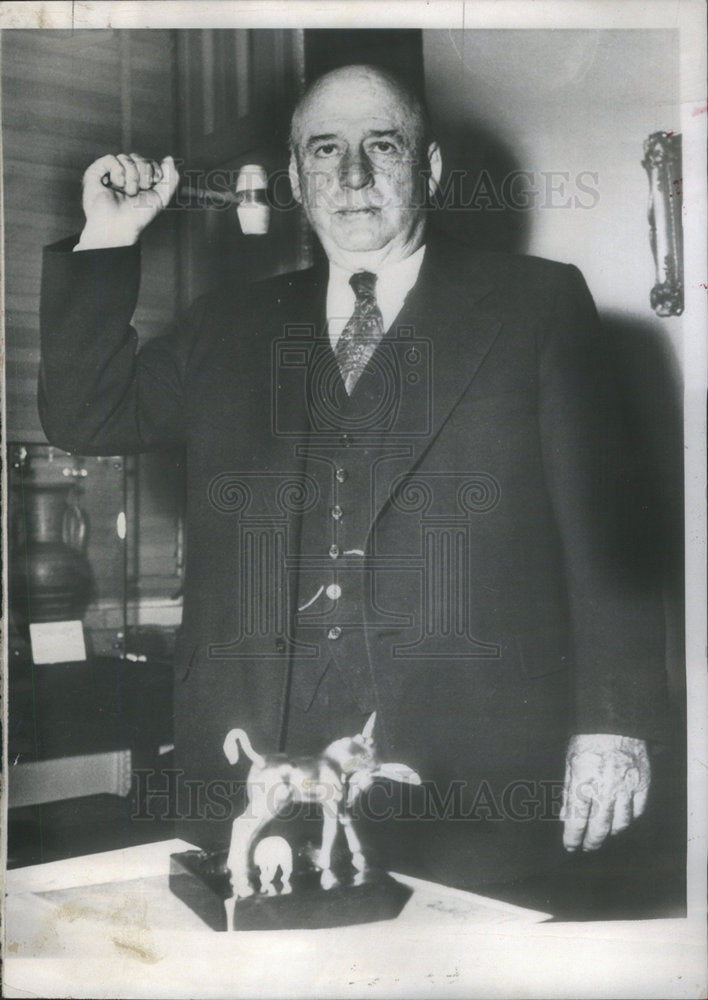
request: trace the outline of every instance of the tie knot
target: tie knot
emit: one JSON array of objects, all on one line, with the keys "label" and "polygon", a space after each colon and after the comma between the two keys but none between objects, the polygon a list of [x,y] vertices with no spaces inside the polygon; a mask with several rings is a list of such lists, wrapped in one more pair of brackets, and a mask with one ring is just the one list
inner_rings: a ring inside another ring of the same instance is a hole
[{"label": "tie knot", "polygon": [[360,271],[352,274],[349,280],[350,285],[352,288],[358,301],[371,297],[375,297],[375,288],[377,280],[377,275],[371,272],[365,271]]}]

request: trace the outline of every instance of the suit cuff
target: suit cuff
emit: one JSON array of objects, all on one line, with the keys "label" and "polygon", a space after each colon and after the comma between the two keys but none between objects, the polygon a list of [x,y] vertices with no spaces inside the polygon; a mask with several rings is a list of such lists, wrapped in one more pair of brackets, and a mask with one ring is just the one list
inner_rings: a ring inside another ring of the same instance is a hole
[{"label": "suit cuff", "polygon": [[44,247],[44,254],[67,254],[75,251],[82,255],[96,254],[97,255],[114,255],[119,258],[127,253],[132,254],[139,253],[139,243],[129,244],[114,247],[78,249],[81,234],[77,233]]}]

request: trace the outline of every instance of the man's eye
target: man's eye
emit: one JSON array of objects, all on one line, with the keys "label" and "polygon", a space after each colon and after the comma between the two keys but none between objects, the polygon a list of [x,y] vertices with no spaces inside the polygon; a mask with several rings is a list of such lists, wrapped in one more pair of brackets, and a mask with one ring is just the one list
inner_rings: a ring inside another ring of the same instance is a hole
[{"label": "man's eye", "polygon": [[371,148],[373,152],[387,154],[396,152],[396,147],[392,142],[385,140],[378,140],[373,143]]},{"label": "man's eye", "polygon": [[329,157],[337,153],[338,149],[337,145],[333,143],[326,143],[316,147],[315,151],[315,155],[319,157]]}]

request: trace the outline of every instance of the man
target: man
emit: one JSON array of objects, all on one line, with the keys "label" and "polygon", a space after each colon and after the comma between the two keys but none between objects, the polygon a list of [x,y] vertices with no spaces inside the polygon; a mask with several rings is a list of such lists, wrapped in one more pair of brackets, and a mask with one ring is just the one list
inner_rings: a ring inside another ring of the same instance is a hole
[{"label": "man", "polygon": [[129,324],[138,294],[140,233],[169,202],[178,182],[171,158],[159,164],[134,154],[102,157],[84,174],[85,227],[80,238],[48,249],[44,273],[40,410],[49,440],[73,452],[113,454],[184,443],[187,452],[189,559],[176,677],[175,741],[192,818],[211,820],[187,833],[209,847],[227,840],[213,792],[217,778],[229,779],[220,746],[228,729],[242,727],[259,750],[315,751],[334,738],[359,731],[370,710],[377,709],[377,742],[385,757],[412,765],[425,780],[418,799],[385,787],[368,805],[368,835],[386,863],[466,887],[523,876],[552,861],[558,848],[552,815],[567,743],[563,844],[592,851],[642,812],[650,783],[646,741],[659,733],[664,680],[661,595],[631,544],[632,517],[621,497],[621,425],[594,307],[577,269],[541,260],[474,253],[428,231],[428,202],[441,177],[441,155],[419,101],[394,78],[378,69],[354,65],[330,73],[311,86],[293,116],[290,172],[293,190],[324,249],[328,264],[242,289],[219,290],[196,303],[177,337],[150,342],[138,354]]}]

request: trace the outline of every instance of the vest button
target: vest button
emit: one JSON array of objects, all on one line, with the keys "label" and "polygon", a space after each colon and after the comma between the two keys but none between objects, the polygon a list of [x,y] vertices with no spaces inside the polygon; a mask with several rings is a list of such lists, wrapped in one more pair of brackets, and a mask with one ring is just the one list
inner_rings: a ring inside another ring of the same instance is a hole
[{"label": "vest button", "polygon": [[335,473],[335,477],[338,483],[343,483],[348,479],[348,473],[346,469],[340,467],[336,469]]},{"label": "vest button", "polygon": [[337,559],[340,554],[340,549],[338,545],[334,544],[330,546],[328,552],[329,556],[333,559]]},{"label": "vest button", "polygon": [[340,637],[342,633],[342,629],[338,626],[334,626],[329,629],[327,633],[327,638],[331,640],[336,640]]},{"label": "vest button", "polygon": [[342,590],[341,586],[334,583],[329,585],[326,589],[326,594],[329,599],[333,600],[337,600],[341,596]]},{"label": "vest button", "polygon": [[337,505],[333,506],[330,511],[332,519],[339,520],[343,515],[343,510],[341,506]]}]

